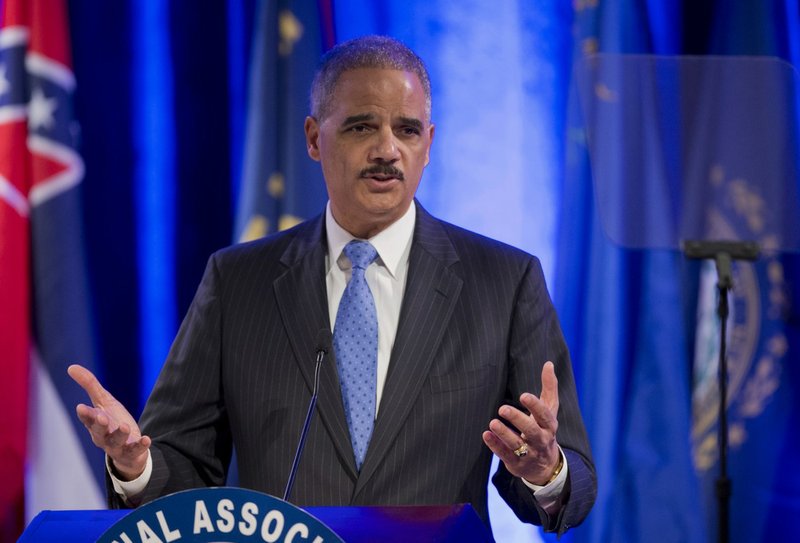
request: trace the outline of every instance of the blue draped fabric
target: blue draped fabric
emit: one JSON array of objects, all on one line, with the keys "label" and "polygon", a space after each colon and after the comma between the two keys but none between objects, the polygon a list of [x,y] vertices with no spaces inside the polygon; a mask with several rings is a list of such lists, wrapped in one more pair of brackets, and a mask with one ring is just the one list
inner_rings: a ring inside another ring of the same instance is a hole
[{"label": "blue draped fabric", "polygon": [[[795,468],[800,462],[800,441],[795,430],[800,424],[800,372],[797,365],[800,342],[800,299],[797,286],[800,279],[800,256],[795,243],[791,242],[793,254],[767,253],[754,265],[738,267],[740,287],[731,294],[732,304],[740,311],[730,319],[730,326],[740,334],[730,342],[729,361],[732,390],[728,405],[730,432],[729,472],[733,481],[730,530],[732,542],[793,540],[800,531],[800,472]],[[787,90],[795,95],[783,100],[776,96],[777,107],[785,109],[783,126],[767,127],[752,136],[762,140],[789,127],[796,141],[800,93],[796,68],[800,59],[800,17],[798,3],[786,0],[757,1],[746,0],[721,6],[717,9],[706,52],[710,54],[769,55],[791,64]],[[729,209],[724,218],[729,227],[758,233],[760,239],[777,238],[776,246],[781,247],[780,226],[773,223],[781,218],[777,211],[800,190],[800,180],[797,176],[800,151],[796,145],[784,151],[794,160],[794,175],[785,175],[780,179],[783,198],[763,198],[763,231],[759,232],[752,210]],[[775,151],[753,157],[745,153],[723,155],[719,161],[723,186],[734,186],[747,192],[749,202],[757,201],[767,190],[766,183],[775,183],[768,174]],[[718,457],[707,457],[701,443],[696,448],[697,465],[702,476],[708,525],[715,526],[716,505],[713,484],[718,468]],[[697,417],[704,415],[700,395],[696,394],[695,428],[702,428]],[[796,217],[798,213],[795,205],[790,212]],[[762,89],[764,82],[752,86]],[[715,418],[710,429],[717,428]],[[757,335],[750,331],[757,325]]]},{"label": "blue draped fabric", "polygon": [[[758,194],[781,193],[765,183],[783,183],[782,192],[790,202],[797,189],[797,175],[771,176],[774,160],[797,161],[796,135],[788,135],[788,146],[775,153],[766,142],[793,126],[794,106],[776,94],[761,115],[761,129],[748,134],[733,133],[738,107],[724,107],[735,85],[722,86],[718,96],[704,96],[702,87],[691,90],[713,114],[682,118],[708,138],[671,139],[667,136],[683,129],[664,107],[642,129],[661,131],[655,139],[642,132],[634,143],[619,137],[611,123],[593,136],[602,140],[604,171],[590,167],[581,109],[573,108],[569,132],[572,136],[559,232],[556,302],[577,368],[579,390],[598,469],[599,499],[586,525],[573,532],[575,541],[712,541],[717,532],[717,509],[713,486],[717,471],[714,367],[703,369],[707,359],[702,328],[715,325],[713,294],[709,313],[700,302],[700,316],[696,322],[698,267],[684,262],[678,251],[645,249],[647,236],[634,231],[617,246],[605,235],[601,215],[616,220],[643,210],[596,208],[595,193],[612,172],[624,177],[633,169],[683,175],[695,167],[703,172],[697,179],[710,187],[702,201],[691,202],[709,216],[710,236],[754,237],[768,245],[779,245],[781,228],[771,228],[779,202],[762,200]],[[731,444],[729,472],[735,484],[731,508],[731,542],[789,540],[796,534],[798,488],[793,468],[800,453],[790,427],[799,416],[796,373],[789,362],[797,344],[796,303],[786,286],[797,279],[795,259],[767,254],[758,265],[736,266],[729,350]],[[593,53],[676,54],[778,54],[789,60],[796,54],[797,6],[787,2],[752,2],[698,5],[620,0],[580,5],[576,56]],[[584,88],[594,99],[615,101],[615,86]],[[750,79],[751,90],[767,88],[768,82]],[[621,108],[628,116],[618,123],[629,122],[632,109]],[[633,238],[638,251],[623,246]],[[640,216],[664,211],[656,206]],[[657,89],[669,98],[668,86]],[[734,77],[747,77],[743,68]],[[740,107],[760,107],[754,102]]]},{"label": "blue draped fabric", "polygon": [[[611,542],[640,541],[680,542],[705,541],[699,512],[690,500],[699,490],[690,459],[690,372],[680,295],[680,256],[667,251],[632,251],[613,245],[603,232],[598,211],[594,204],[594,190],[579,97],[573,88],[569,132],[572,136],[559,232],[556,303],[575,364],[581,401],[598,471],[598,501],[585,526],[574,532],[574,541]],[[584,7],[576,16],[580,32],[574,60],[595,52],[613,53],[677,54],[680,35],[680,6],[641,2],[622,0]],[[607,152],[615,153],[614,145],[623,145],[608,133],[595,135],[607,144]]]}]

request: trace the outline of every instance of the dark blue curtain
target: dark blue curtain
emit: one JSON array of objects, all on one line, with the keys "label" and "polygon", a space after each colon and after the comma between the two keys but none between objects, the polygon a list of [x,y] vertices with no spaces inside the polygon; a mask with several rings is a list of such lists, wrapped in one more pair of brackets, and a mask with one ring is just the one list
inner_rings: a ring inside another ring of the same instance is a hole
[{"label": "dark blue curtain", "polygon": [[[249,55],[249,46],[233,52],[229,51],[229,31],[252,33],[252,2],[248,4],[241,29],[233,29],[222,23],[230,18],[226,3],[170,2],[164,16],[165,28],[161,29],[171,71],[171,99],[158,114],[165,115],[174,135],[172,142],[172,174],[159,182],[174,187],[174,197],[162,217],[144,214],[141,208],[147,205],[137,193],[142,167],[150,167],[137,142],[147,136],[134,113],[148,107],[154,98],[135,93],[143,77],[135,48],[149,36],[135,36],[132,22],[141,8],[140,2],[108,2],[74,1],[69,3],[77,87],[75,108],[81,127],[81,150],[87,165],[83,191],[88,254],[98,323],[98,337],[105,367],[100,376],[135,413],[143,407],[142,380],[142,306],[139,300],[142,293],[140,258],[148,253],[136,251],[149,220],[170,223],[169,255],[174,265],[160,287],[170,293],[171,315],[180,317],[188,307],[210,252],[231,243],[233,226],[231,122],[229,74],[232,54]],[[167,324],[173,335],[179,323],[173,320]]]}]

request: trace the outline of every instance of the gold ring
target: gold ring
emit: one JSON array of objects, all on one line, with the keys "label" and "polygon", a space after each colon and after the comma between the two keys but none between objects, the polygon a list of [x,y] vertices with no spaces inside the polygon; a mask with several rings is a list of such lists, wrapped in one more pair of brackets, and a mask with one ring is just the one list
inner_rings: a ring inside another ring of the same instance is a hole
[{"label": "gold ring", "polygon": [[518,448],[513,451],[513,452],[516,456],[520,458],[526,456],[528,453],[528,447],[526,443],[522,443]]}]

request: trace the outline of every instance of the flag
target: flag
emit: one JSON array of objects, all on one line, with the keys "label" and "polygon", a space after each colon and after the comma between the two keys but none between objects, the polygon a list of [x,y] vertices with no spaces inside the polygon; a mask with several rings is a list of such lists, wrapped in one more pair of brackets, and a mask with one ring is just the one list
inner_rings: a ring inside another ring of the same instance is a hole
[{"label": "flag", "polygon": [[[708,53],[718,55],[749,55],[751,60],[738,60],[734,74],[721,82],[712,99],[724,113],[705,125],[708,136],[695,144],[698,155],[707,157],[705,168],[709,195],[706,201],[709,236],[758,240],[763,250],[759,261],[734,263],[727,342],[728,390],[726,412],[728,423],[728,475],[732,482],[729,529],[731,543],[795,540],[800,532],[800,472],[794,467],[800,463],[800,441],[796,435],[800,419],[800,374],[796,369],[800,354],[800,327],[798,323],[800,268],[797,218],[800,214],[798,166],[798,116],[797,63],[800,59],[800,19],[797,2],[783,0],[769,3],[748,0],[715,6]],[[697,332],[695,340],[692,438],[694,463],[703,483],[702,501],[710,538],[718,531],[718,504],[714,485],[719,474],[717,378],[720,322],[716,314],[716,273],[710,264],[701,275],[697,307]]]},{"label": "flag", "polygon": [[[604,214],[618,217],[634,210],[602,208],[598,203],[596,173],[589,159],[590,141],[586,123],[597,121],[581,108],[577,87],[569,102],[567,174],[563,191],[556,267],[555,302],[572,355],[580,399],[598,473],[598,498],[590,517],[570,534],[573,541],[600,543],[657,541],[681,543],[706,541],[700,512],[694,502],[700,488],[691,463],[690,428],[690,365],[681,291],[681,255],[667,250],[634,250],[612,243],[601,224]],[[576,68],[586,56],[598,53],[677,54],[682,21],[679,2],[614,0],[607,2],[576,2]],[[608,167],[616,173],[627,174],[626,142],[617,132],[597,134]],[[591,100],[615,100],[617,88],[591,84],[582,90],[591,93]],[[668,141],[663,147],[654,146],[638,159],[670,164]],[[608,125],[616,130],[625,128],[627,108],[622,107]],[[643,145],[651,143],[642,132]]]},{"label": "flag", "polygon": [[11,537],[23,526],[23,504],[29,518],[42,508],[101,508],[102,454],[92,444],[87,433],[74,414],[74,407],[81,399],[81,391],[66,376],[66,366],[77,361],[92,368],[94,362],[87,277],[84,269],[79,191],[84,165],[76,149],[78,131],[72,115],[71,97],[76,85],[70,59],[65,3],[60,0],[6,0],[0,30],[0,258],[0,349],[3,373],[2,448],[2,536]]},{"label": "flag", "polygon": [[26,114],[20,85],[12,88],[10,78],[23,67],[24,57],[23,47],[15,47],[15,42],[22,44],[27,36],[22,29],[4,28],[0,31],[0,252],[0,360],[4,377],[1,381],[3,408],[0,412],[0,511],[2,517],[0,528],[0,540],[12,540],[18,535],[24,519],[24,466],[26,450],[28,363],[30,348],[28,323],[30,299],[29,236],[29,216],[27,163],[16,160],[16,151],[25,146],[26,128]]},{"label": "flag", "polygon": [[[798,250],[796,217],[800,214],[796,169],[798,146],[792,88],[794,74],[778,59],[729,57],[732,70],[714,69],[713,92],[701,92],[714,103],[700,104],[706,115],[696,114],[705,129],[689,146],[697,157],[692,162],[707,175],[697,183],[706,186],[703,210],[707,229],[703,238],[757,241],[763,250],[758,262],[733,262],[733,289],[728,295],[730,314],[727,320],[727,364],[728,476],[733,482],[733,496],[727,502],[731,510],[731,541],[763,541],[788,539],[800,529],[800,507],[791,504],[800,496],[800,478],[793,477],[794,469],[782,474],[780,466],[800,461],[800,451],[792,440],[784,441],[784,436],[791,435],[800,414],[795,399],[798,383],[786,366],[791,356],[790,341],[794,311],[789,294],[792,277],[786,273],[785,264],[792,259],[782,256],[780,249]],[[700,274],[694,362],[692,435],[694,464],[703,481],[706,516],[711,535],[718,530],[719,505],[715,489],[719,471],[718,434],[719,396],[718,377],[721,327],[717,313],[717,273],[712,262],[707,262]],[[754,474],[753,465],[766,466]]]},{"label": "flag", "polygon": [[334,44],[332,1],[328,0],[261,0],[257,7],[258,16],[254,34],[248,92],[248,106],[244,162],[234,235],[237,241],[256,239],[270,233],[290,227],[319,213],[328,199],[320,167],[308,157],[303,129],[305,116],[309,114],[308,97],[311,84],[320,56]]}]

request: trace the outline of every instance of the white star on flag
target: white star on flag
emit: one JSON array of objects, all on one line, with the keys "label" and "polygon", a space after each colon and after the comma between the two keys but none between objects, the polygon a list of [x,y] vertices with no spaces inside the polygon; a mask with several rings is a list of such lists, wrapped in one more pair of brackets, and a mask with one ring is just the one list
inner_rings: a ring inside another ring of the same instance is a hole
[{"label": "white star on flag", "polygon": [[10,82],[7,77],[7,66],[4,64],[0,64],[0,96],[4,95],[9,91],[10,87]]},{"label": "white star on flag", "polygon": [[47,98],[41,88],[38,87],[33,90],[29,106],[29,127],[32,131],[41,127],[48,129],[52,127],[55,121],[54,117],[54,113],[57,107],[57,102],[55,98]]}]

